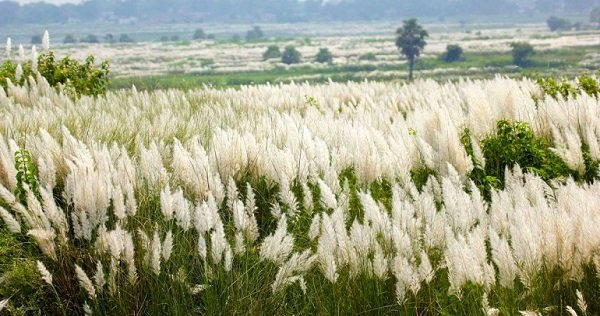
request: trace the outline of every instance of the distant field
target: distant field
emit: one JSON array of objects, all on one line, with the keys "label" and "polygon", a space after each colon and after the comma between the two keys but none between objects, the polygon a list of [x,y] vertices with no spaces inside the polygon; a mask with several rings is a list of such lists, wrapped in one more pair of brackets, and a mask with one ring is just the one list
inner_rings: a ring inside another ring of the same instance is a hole
[{"label": "distant field", "polygon": [[[52,46],[59,56],[71,55],[83,60],[89,54],[110,61],[115,90],[135,84],[139,88],[191,88],[201,84],[220,86],[236,86],[255,83],[272,83],[296,81],[323,82],[330,79],[334,81],[393,80],[406,78],[406,67],[394,44],[394,32],[400,22],[381,22],[270,24],[260,24],[266,38],[259,41],[247,42],[243,41],[245,32],[253,26],[245,24],[230,25],[202,24],[152,25],[145,26],[125,25],[118,27],[107,25],[61,25],[49,26]],[[598,69],[600,62],[600,40],[596,30],[550,32],[540,16],[528,21],[512,18],[483,21],[464,18],[441,22],[425,18],[423,22],[430,35],[424,53],[417,67],[417,76],[424,78],[452,79],[462,76],[487,79],[497,73],[515,76],[532,73],[556,73],[570,75]],[[528,41],[537,49],[533,67],[526,69],[517,69],[511,65],[509,44],[515,41]],[[117,37],[125,33],[138,42],[129,44],[62,44],[63,37],[70,32],[79,40],[87,34],[95,34],[102,42],[107,32]],[[276,45],[282,50],[289,45],[295,46],[302,55],[301,63],[289,66],[276,59],[263,60],[262,53],[271,45]],[[31,34],[42,32],[45,26],[30,26],[19,29],[1,29],[0,35],[13,36],[13,45],[29,41]],[[467,57],[464,62],[447,64],[437,60],[448,44],[460,44]],[[332,64],[318,64],[314,60],[319,48],[328,48],[334,56]],[[192,41],[191,36],[196,28],[202,28],[206,33],[216,36],[214,40]],[[159,41],[164,37],[178,36],[176,41]],[[241,42],[230,39],[235,33],[241,37]],[[568,17],[575,22],[582,17]],[[26,53],[31,49],[26,44]]]},{"label": "distant field", "polygon": [[[243,71],[230,73],[221,73],[210,71],[199,73],[175,73],[160,75],[124,77],[114,78],[111,87],[115,89],[129,88],[134,85],[137,89],[147,90],[172,88],[189,89],[204,85],[216,87],[234,87],[242,85],[261,84],[269,83],[273,84],[295,82],[308,82],[317,83],[326,82],[330,80],[338,82],[372,80],[378,81],[385,80],[404,80],[406,76],[406,65],[400,61],[380,64],[363,63],[314,67],[303,65],[288,68],[281,66],[268,70]],[[459,77],[482,78],[491,78],[498,74],[514,77],[519,77],[525,75],[555,75],[572,77],[585,72],[594,72],[598,67],[600,46],[570,47],[540,51],[533,57],[533,66],[526,68],[520,68],[512,65],[511,55],[507,52],[478,52],[466,53],[464,62],[446,63],[435,57],[426,57],[420,60],[416,66],[417,76],[423,78],[431,78],[439,80],[451,80]]]}]

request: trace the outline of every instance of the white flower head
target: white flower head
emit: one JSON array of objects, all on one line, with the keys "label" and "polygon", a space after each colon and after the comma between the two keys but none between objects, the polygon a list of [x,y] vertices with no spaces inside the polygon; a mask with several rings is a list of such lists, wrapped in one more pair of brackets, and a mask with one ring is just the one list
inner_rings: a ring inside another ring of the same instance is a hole
[{"label": "white flower head", "polygon": [[33,45],[31,49],[31,54],[32,70],[37,70],[37,64],[38,56],[37,49],[35,45]]},{"label": "white flower head", "polygon": [[37,263],[37,268],[40,273],[42,280],[44,280],[47,284],[52,286],[52,277],[51,273],[50,273],[42,262],[38,260]]},{"label": "white flower head", "polygon": [[17,80],[21,80],[21,79],[23,75],[23,69],[21,64],[19,63],[17,66],[17,67],[15,71],[15,77]]},{"label": "white flower head", "polygon": [[11,55],[12,46],[12,42],[10,37],[8,37],[6,43],[6,54],[9,59]]},{"label": "white flower head", "polygon": [[43,49],[44,51],[48,51],[50,47],[50,42],[49,33],[46,29],[45,31],[42,39],[42,43]]}]

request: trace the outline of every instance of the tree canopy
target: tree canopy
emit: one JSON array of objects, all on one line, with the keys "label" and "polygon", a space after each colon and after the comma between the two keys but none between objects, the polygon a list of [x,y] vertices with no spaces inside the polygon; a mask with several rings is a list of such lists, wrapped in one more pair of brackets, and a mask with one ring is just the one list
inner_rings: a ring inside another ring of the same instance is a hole
[{"label": "tree canopy", "polygon": [[415,18],[403,21],[403,26],[397,29],[396,34],[396,45],[402,54],[407,58],[409,66],[409,80],[412,80],[414,64],[415,60],[419,57],[425,46],[427,44],[425,40],[429,35],[427,31],[422,26],[418,24]]}]

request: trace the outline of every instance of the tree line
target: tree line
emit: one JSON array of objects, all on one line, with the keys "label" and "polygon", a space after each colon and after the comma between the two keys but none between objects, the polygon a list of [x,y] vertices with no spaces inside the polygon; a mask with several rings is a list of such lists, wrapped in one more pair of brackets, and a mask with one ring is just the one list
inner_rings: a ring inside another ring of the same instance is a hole
[{"label": "tree line", "polygon": [[14,1],[0,1],[0,10],[3,14],[0,24],[43,23],[62,23],[70,21],[85,21],[110,20],[133,17],[144,21],[161,22],[247,21],[264,21],[285,22],[331,20],[370,20],[411,16],[433,16],[437,17],[473,15],[516,14],[527,12],[565,11],[587,13],[600,4],[600,0],[536,0],[533,5],[529,1],[521,0],[435,0],[423,1],[373,0],[349,0],[341,1],[307,0],[303,1],[295,0],[175,0],[171,1],[153,0],[87,0],[77,4],[64,4],[59,6],[41,2],[30,3],[22,5]]}]

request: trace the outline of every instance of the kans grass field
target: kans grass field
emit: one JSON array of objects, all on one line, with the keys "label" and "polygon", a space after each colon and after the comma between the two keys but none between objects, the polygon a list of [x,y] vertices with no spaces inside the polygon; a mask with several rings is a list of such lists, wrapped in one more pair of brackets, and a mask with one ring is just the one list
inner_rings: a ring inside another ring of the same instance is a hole
[{"label": "kans grass field", "polygon": [[[338,38],[332,35],[314,39],[299,49],[307,56],[328,42],[335,57],[332,65],[301,64],[298,69],[359,66],[358,56],[376,49],[375,71],[389,65],[391,81],[365,81],[369,74],[359,72],[341,81],[281,83],[266,78],[264,85],[224,84],[217,87],[202,86],[203,70],[215,76],[234,72],[249,81],[248,72],[259,71],[269,78],[282,76],[276,62],[258,60],[268,44],[200,43],[181,44],[139,43],[120,46],[56,46],[56,55],[93,53],[110,60],[115,74],[113,89],[100,96],[75,96],[64,88],[55,89],[40,75],[0,90],[0,315],[181,315],[200,314],[305,315],[395,314],[426,315],[595,315],[600,313],[600,90],[597,76],[573,76],[556,87],[530,77],[481,74],[488,79],[438,80],[451,69],[416,73],[422,78],[410,83],[398,80],[406,75],[392,40],[375,36],[373,43],[354,36]],[[540,50],[581,58],[555,71],[598,69],[598,43],[593,41],[595,33],[570,32],[547,39],[539,38]],[[494,57],[510,62],[506,34],[499,29],[491,39],[474,39],[466,51],[485,60]],[[191,78],[194,88],[161,90],[152,85],[135,88],[146,80],[136,70],[169,82]],[[182,63],[183,74],[170,74],[172,65],[191,58],[211,58],[212,64]],[[433,32],[430,55],[440,53],[450,39]],[[509,65],[500,64],[497,69],[472,67],[472,72],[500,72]],[[521,30],[534,43],[536,26]],[[463,42],[468,34],[449,33],[448,37]]]}]

